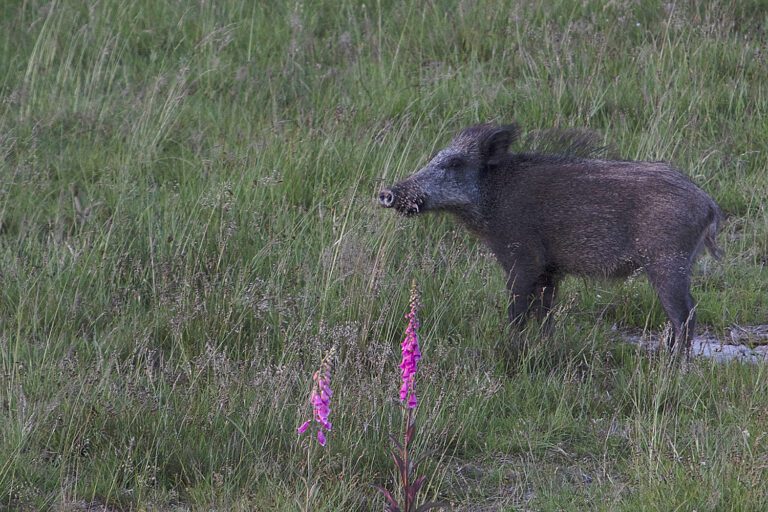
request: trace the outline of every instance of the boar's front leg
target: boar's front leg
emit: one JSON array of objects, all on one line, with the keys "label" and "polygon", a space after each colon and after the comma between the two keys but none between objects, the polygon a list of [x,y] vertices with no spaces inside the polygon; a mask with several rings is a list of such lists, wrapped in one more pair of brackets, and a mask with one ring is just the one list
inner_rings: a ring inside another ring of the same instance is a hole
[{"label": "boar's front leg", "polygon": [[542,329],[548,333],[551,326],[551,319],[549,315],[555,295],[556,287],[556,280],[552,275],[544,273],[542,269],[529,262],[524,262],[518,258],[515,265],[508,272],[507,286],[510,294],[508,312],[511,331],[508,348],[504,355],[507,362],[515,365],[524,359],[529,350],[528,336],[522,332],[527,322],[529,314],[533,312],[542,324]]},{"label": "boar's front leg", "polygon": [[528,316],[533,310],[539,320],[545,319],[551,309],[555,294],[557,281],[556,276],[540,263],[544,259],[534,251],[517,247],[514,251],[504,254],[497,253],[499,262],[507,274],[507,286],[510,296],[508,312],[510,325],[515,329],[522,330],[526,325]]},{"label": "boar's front leg", "polygon": [[532,283],[519,284],[519,277],[514,276],[515,283],[508,286],[510,296],[508,310],[508,316],[510,325],[515,329],[521,331],[526,325],[528,317],[533,289]]},{"label": "boar's front leg", "polygon": [[553,321],[551,312],[556,294],[559,278],[553,273],[543,273],[538,278],[534,286],[533,302],[532,307],[543,332],[546,335],[551,335],[553,328]]},{"label": "boar's front leg", "polygon": [[507,284],[510,295],[510,301],[508,310],[509,320],[512,327],[521,331],[526,325],[529,316],[532,312],[539,322],[544,334],[551,334],[552,326],[551,311],[556,294],[558,279],[553,273],[537,273],[536,269],[529,269],[525,272],[510,272]]},{"label": "boar's front leg", "polygon": [[508,313],[510,325],[517,330],[522,330],[527,322],[527,318],[531,307],[532,298],[534,297],[536,286],[536,277],[534,273],[533,277],[529,272],[522,272],[513,270],[508,271],[507,287],[510,295],[509,302]]},{"label": "boar's front leg", "polygon": [[524,354],[528,352],[528,345],[526,337],[522,331],[526,324],[531,302],[531,298],[535,287],[535,280],[529,272],[517,270],[515,268],[509,269],[505,266],[507,270],[507,287],[509,291],[509,300],[508,313],[510,328],[509,337],[509,343],[502,351],[502,355],[508,364],[514,365],[523,360]]},{"label": "boar's front leg", "polygon": [[507,276],[507,286],[509,293],[509,301],[508,312],[510,328],[510,342],[503,355],[508,362],[513,363],[521,361],[528,350],[527,336],[522,333],[532,309],[536,312],[537,317],[544,318],[550,310],[555,292],[556,280],[546,272],[544,267],[539,263],[544,259],[529,247],[525,248],[518,246],[512,250],[506,245],[506,251],[495,251],[498,259]]}]

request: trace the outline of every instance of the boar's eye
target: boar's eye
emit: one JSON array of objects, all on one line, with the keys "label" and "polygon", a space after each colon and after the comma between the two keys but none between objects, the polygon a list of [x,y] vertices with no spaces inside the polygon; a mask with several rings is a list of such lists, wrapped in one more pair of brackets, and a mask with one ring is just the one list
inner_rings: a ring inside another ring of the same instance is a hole
[{"label": "boar's eye", "polygon": [[441,166],[447,169],[460,169],[464,164],[464,159],[459,156],[451,156],[444,160],[441,164]]}]

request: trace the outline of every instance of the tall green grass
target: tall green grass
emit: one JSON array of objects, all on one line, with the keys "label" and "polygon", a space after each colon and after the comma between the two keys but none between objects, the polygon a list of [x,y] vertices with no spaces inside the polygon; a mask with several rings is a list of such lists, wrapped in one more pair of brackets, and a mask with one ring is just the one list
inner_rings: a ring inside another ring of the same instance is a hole
[{"label": "tall green grass", "polygon": [[608,2],[565,0],[550,2],[244,2],[6,2],[0,12],[0,509],[13,510],[199,510],[294,510],[307,458],[294,431],[304,413],[311,373],[333,342],[340,349],[329,446],[314,460],[320,488],[315,510],[379,510],[380,499],[369,485],[392,479],[386,436],[397,428],[397,349],[411,278],[420,281],[424,299],[419,452],[435,454],[423,464],[429,496],[454,502],[456,510],[571,509],[632,510],[765,510],[768,400],[764,367],[697,361],[688,373],[668,373],[657,360],[620,343],[613,328],[663,329],[663,314],[644,278],[620,284],[568,280],[561,294],[556,335],[534,347],[530,368],[508,376],[499,360],[506,306],[503,278],[488,252],[449,218],[395,219],[373,205],[378,188],[413,171],[463,126],[483,120],[517,121],[526,129],[585,125],[601,131],[625,158],[670,160],[715,197],[728,216],[719,240],[727,253],[721,264],[704,257],[693,280],[701,328],[721,333],[730,325],[768,321],[767,113],[765,28],[768,12],[762,2]]}]

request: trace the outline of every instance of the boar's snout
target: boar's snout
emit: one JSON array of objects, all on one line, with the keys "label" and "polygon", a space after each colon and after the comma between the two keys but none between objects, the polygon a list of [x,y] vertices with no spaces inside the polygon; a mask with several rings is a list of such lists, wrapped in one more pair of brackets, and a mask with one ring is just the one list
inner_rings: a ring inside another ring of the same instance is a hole
[{"label": "boar's snout", "polygon": [[391,208],[394,204],[395,200],[395,196],[393,192],[388,189],[383,189],[379,194],[379,201],[380,205],[386,208]]},{"label": "boar's snout", "polygon": [[425,197],[420,188],[409,182],[402,182],[389,188],[383,189],[379,194],[379,204],[383,207],[388,208],[392,208],[402,215],[409,217],[420,213],[424,207]]}]

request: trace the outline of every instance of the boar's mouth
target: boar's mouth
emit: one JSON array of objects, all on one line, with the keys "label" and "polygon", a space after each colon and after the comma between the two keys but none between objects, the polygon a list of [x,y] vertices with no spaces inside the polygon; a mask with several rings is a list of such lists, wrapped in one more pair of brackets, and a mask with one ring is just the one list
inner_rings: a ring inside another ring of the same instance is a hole
[{"label": "boar's mouth", "polygon": [[382,207],[389,208],[393,208],[400,214],[407,217],[411,217],[425,210],[425,197],[420,191],[414,190],[405,190],[394,187],[393,188],[382,190],[379,195],[379,202]]}]

